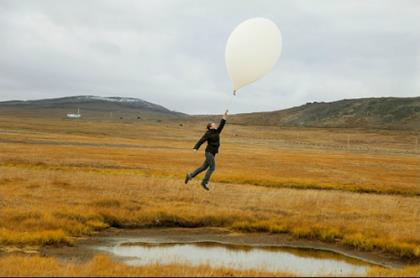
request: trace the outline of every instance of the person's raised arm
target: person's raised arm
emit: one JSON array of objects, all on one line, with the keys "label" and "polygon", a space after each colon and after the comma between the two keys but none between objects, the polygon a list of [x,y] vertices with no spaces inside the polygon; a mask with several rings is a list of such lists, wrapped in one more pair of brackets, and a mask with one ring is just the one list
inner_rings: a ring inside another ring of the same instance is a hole
[{"label": "person's raised arm", "polygon": [[223,129],[227,118],[228,110],[226,110],[220,123],[217,129],[217,132],[220,133],[221,133],[221,132]]},{"label": "person's raised arm", "polygon": [[207,141],[207,132],[206,132],[195,145],[193,148],[196,152],[198,150],[203,143]]}]

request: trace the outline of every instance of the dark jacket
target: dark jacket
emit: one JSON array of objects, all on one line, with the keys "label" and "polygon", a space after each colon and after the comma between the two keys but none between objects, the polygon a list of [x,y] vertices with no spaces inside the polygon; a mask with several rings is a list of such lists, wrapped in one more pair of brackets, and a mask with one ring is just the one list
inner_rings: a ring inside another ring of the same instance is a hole
[{"label": "dark jacket", "polygon": [[207,141],[207,146],[205,151],[211,153],[215,155],[218,151],[220,144],[220,136],[219,136],[221,132],[222,131],[226,121],[222,119],[217,129],[209,129],[196,144],[194,147],[194,149],[198,150],[203,143]]}]

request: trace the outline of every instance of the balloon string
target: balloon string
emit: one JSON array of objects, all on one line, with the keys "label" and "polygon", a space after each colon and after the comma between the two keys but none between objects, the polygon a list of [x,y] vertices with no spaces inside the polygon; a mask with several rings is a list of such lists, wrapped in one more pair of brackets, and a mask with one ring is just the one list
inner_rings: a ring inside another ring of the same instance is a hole
[{"label": "balloon string", "polygon": [[226,109],[229,110],[231,105],[233,101],[234,96],[236,96],[236,92],[234,90],[234,92],[230,97],[228,100],[228,102],[226,106]]}]

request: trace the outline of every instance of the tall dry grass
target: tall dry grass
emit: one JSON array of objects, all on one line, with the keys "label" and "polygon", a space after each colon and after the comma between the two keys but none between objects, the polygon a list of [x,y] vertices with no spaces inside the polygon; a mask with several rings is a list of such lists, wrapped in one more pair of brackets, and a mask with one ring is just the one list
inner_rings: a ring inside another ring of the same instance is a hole
[{"label": "tall dry grass", "polygon": [[387,269],[379,267],[370,267],[368,271],[368,276],[373,277],[420,277],[420,266],[416,265],[418,266],[409,266],[404,268],[398,269]]},{"label": "tall dry grass", "polygon": [[[366,192],[420,196],[420,161],[415,154],[414,135],[408,132],[394,131],[361,131],[314,129],[286,129],[267,127],[228,126],[223,135],[222,153],[217,157],[217,172],[213,180],[219,182],[249,184],[265,186],[307,189],[335,189],[356,192]],[[115,174],[130,174],[175,177],[181,178],[186,170],[191,170],[203,161],[202,154],[192,154],[191,148],[203,132],[198,123],[185,123],[182,128],[172,122],[158,124],[66,121],[35,119],[19,120],[7,118],[0,122],[0,128],[3,127],[0,148],[0,165],[24,168],[33,167],[45,169],[59,169],[71,171],[92,171],[111,172]],[[354,142],[355,147],[348,150],[342,148],[348,135]],[[365,145],[373,147],[371,151],[356,148]]]},{"label": "tall dry grass", "polygon": [[113,262],[108,256],[98,255],[88,262],[80,264],[59,262],[56,258],[48,258],[36,256],[31,257],[19,256],[14,256],[0,257],[0,276],[24,276],[59,276],[96,277],[101,276],[124,277],[134,277],[138,276],[147,277],[192,277],[190,276],[199,277],[219,277],[223,276],[248,277],[252,276],[269,277],[278,277],[291,276],[291,274],[285,273],[272,273],[261,271],[240,271],[232,269],[222,268],[213,268],[204,265],[195,267],[175,264],[167,265],[150,265],[138,267],[129,266],[119,263]]},{"label": "tall dry grass", "polygon": [[[304,130],[255,127],[227,126],[223,138],[223,148],[217,158],[217,166],[210,192],[204,192],[196,182],[187,186],[183,184],[184,173],[201,163],[202,155],[193,155],[191,147],[202,131],[192,123],[185,123],[182,128],[172,123],[154,124],[62,121],[39,119],[18,120],[3,117],[0,121],[0,244],[21,245],[71,244],[75,237],[90,234],[108,227],[192,227],[215,226],[251,232],[256,231],[291,234],[296,237],[328,241],[363,250],[377,250],[408,258],[420,258],[420,186],[419,159],[404,146],[399,146],[399,141],[408,142],[412,134],[387,131],[336,131],[317,129]],[[337,133],[350,132],[354,140],[374,143],[377,149],[373,152],[362,152],[357,149],[341,150]],[[380,194],[358,194],[359,191]],[[296,144],[295,139],[307,145]],[[331,147],[315,147],[320,144]]]},{"label": "tall dry grass", "polygon": [[[420,257],[420,204],[417,197],[409,197],[394,195],[360,194],[336,191],[301,190],[261,187],[239,184],[212,184],[210,192],[204,192],[197,182],[185,186],[181,180],[162,177],[147,177],[135,175],[120,175],[92,172],[71,172],[58,170],[18,169],[4,167],[0,175],[0,179],[9,181],[0,186],[0,191],[4,204],[0,211],[0,242],[11,244],[36,244],[40,241],[37,237],[7,236],[32,232],[37,235],[45,234],[45,244],[56,243],[70,244],[68,237],[85,235],[110,226],[117,227],[203,227],[208,226],[225,227],[245,231],[254,231],[280,233],[289,233],[298,238],[307,238],[335,242],[364,250],[382,250],[400,256],[410,258]],[[63,231],[61,240],[48,241],[50,231]]]},{"label": "tall dry grass", "polygon": [[[146,276],[144,277],[193,277],[224,277],[228,276],[241,277],[289,277],[294,275],[290,273],[276,273],[254,270],[241,271],[232,269],[222,268],[212,268],[206,265],[193,267],[179,264],[161,265],[157,264],[137,267],[126,265],[112,261],[109,257],[102,255],[97,255],[89,261],[82,263],[62,262],[55,258],[50,258],[35,256],[22,256],[13,255],[9,256],[0,257],[0,276],[5,277],[11,276],[15,277],[40,276],[49,276],[96,277],[100,276],[117,277]],[[370,267],[368,270],[368,277],[420,277],[420,269],[417,265],[400,269],[387,269],[379,267]]]}]

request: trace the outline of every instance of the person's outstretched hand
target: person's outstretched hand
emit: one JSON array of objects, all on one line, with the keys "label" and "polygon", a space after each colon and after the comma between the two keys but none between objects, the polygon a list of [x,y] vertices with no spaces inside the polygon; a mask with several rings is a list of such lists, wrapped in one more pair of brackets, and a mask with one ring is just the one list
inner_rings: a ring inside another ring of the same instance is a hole
[{"label": "person's outstretched hand", "polygon": [[223,119],[226,120],[227,118],[228,110],[226,110],[223,116]]}]

